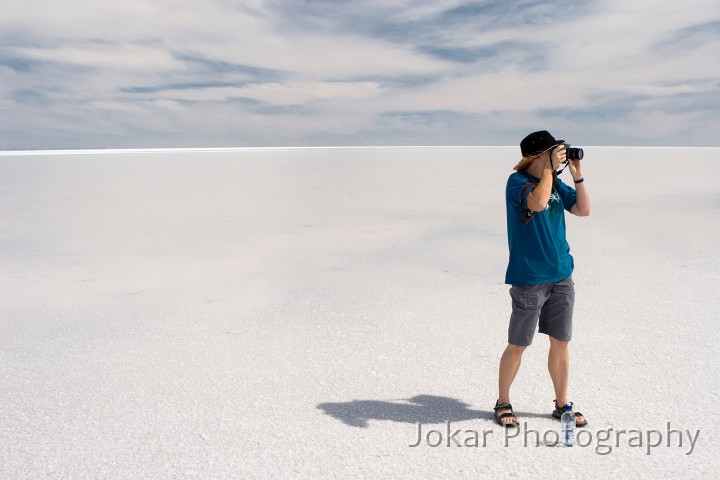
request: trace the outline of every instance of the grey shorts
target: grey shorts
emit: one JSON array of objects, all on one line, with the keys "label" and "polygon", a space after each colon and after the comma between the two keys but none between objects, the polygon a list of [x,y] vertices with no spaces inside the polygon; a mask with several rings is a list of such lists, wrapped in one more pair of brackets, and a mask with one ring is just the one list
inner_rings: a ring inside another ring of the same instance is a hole
[{"label": "grey shorts", "polygon": [[539,332],[553,337],[560,340],[570,341],[572,336],[572,320],[575,296],[574,283],[571,276],[562,280],[554,283],[534,285],[512,285],[510,292],[512,300],[512,311],[508,333],[508,343],[521,346],[527,346],[531,344],[539,320]]}]

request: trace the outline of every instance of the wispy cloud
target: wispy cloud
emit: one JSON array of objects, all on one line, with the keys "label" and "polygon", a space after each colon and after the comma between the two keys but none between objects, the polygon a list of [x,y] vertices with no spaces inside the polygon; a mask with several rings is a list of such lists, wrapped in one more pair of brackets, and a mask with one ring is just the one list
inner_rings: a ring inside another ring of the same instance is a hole
[{"label": "wispy cloud", "polygon": [[717,134],[719,99],[720,10],[716,0],[663,1],[571,0],[540,1],[370,0],[364,2],[263,0],[191,2],[187,0],[106,2],[80,0],[60,8],[56,2],[38,1],[5,5],[0,20],[0,148],[307,145],[350,144],[514,144],[531,129],[547,128],[579,144],[720,145]]}]

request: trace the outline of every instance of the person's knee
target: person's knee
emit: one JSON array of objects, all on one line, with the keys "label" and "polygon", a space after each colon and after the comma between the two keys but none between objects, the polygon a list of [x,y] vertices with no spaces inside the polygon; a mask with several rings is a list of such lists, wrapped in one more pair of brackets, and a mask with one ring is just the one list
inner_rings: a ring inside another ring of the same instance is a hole
[{"label": "person's knee", "polygon": [[507,349],[508,352],[515,355],[521,356],[523,353],[527,348],[527,346],[519,345],[508,344]]},{"label": "person's knee", "polygon": [[569,341],[567,340],[561,340],[550,336],[550,347],[554,349],[560,349],[564,350],[569,348]]}]

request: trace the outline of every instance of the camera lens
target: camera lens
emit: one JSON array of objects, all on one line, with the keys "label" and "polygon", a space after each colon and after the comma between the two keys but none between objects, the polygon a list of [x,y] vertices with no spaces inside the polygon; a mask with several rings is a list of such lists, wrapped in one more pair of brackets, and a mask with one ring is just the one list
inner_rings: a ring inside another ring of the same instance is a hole
[{"label": "camera lens", "polygon": [[582,149],[580,148],[567,148],[567,158],[570,160],[582,160],[584,153]]}]

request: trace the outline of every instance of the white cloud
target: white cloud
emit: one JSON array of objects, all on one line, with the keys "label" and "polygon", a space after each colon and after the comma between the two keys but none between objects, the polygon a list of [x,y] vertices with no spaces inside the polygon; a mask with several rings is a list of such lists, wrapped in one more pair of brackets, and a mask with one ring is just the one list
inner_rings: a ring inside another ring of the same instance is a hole
[{"label": "white cloud", "polygon": [[63,46],[55,48],[13,48],[11,53],[30,60],[50,62],[60,62],[72,65],[84,66],[102,69],[138,70],[145,69],[161,70],[179,68],[181,65],[169,52],[148,46],[141,45],[115,44],[111,46],[104,44],[90,44],[79,46]]},{"label": "white cloud", "polygon": [[315,100],[350,99],[359,99],[371,97],[379,94],[381,90],[378,84],[373,82],[297,82],[291,81],[284,83],[257,83],[239,87],[178,88],[178,89],[169,88],[152,94],[156,98],[160,98],[181,101],[211,101],[215,102],[242,98],[256,100],[280,106],[299,105]]},{"label": "white cloud", "polygon": [[381,91],[379,84],[372,82],[309,82],[303,83],[289,82],[284,84],[275,83],[259,84],[252,85],[238,89],[241,96],[260,100],[278,105],[291,105],[302,104],[312,100],[324,100],[348,98],[353,99],[367,98],[378,95]]}]

